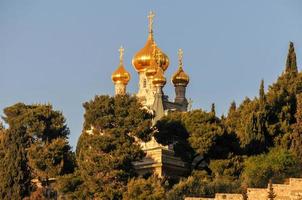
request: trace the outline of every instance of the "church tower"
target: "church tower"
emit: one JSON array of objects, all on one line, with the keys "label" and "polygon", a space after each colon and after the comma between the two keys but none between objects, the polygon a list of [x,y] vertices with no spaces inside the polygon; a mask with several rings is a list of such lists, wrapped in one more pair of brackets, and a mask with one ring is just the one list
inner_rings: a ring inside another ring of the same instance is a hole
[{"label": "church tower", "polygon": [[151,64],[151,62],[154,62],[153,58],[154,56],[154,51],[158,53],[159,56],[156,57],[156,62],[159,63],[159,67],[164,71],[168,68],[169,64],[169,59],[167,55],[159,48],[154,40],[153,33],[153,20],[154,16],[155,16],[153,12],[150,12],[148,16],[149,22],[149,33],[147,41],[144,47],[136,53],[132,60],[132,63],[139,76],[139,80],[137,96],[141,101],[142,104],[146,106],[152,106],[152,105],[154,101],[154,92],[152,89],[152,77],[147,77],[146,70]]},{"label": "church tower", "polygon": [[115,87],[115,95],[125,95],[126,93],[126,87],[130,79],[130,75],[126,70],[124,67],[123,60],[124,50],[125,49],[121,46],[119,50],[120,54],[120,57],[119,66],[114,72],[111,77]]},{"label": "church tower", "polygon": [[186,98],[186,88],[189,82],[189,76],[184,72],[183,67],[183,53],[182,49],[179,49],[178,52],[178,68],[177,70],[172,77],[172,83],[174,84],[176,97],[175,98],[174,102],[178,104],[183,105],[183,107],[182,111],[186,111],[187,110],[188,102]]},{"label": "church tower", "polygon": [[[153,23],[154,13],[150,12],[148,16],[149,24],[148,38],[144,47],[135,54],[132,60],[132,64],[137,72],[138,74],[138,92],[135,94],[138,99],[144,108],[153,113],[153,126],[157,124],[155,123],[170,112],[176,111],[187,112],[188,103],[186,96],[186,88],[189,82],[189,76],[184,72],[183,68],[182,59],[183,53],[181,49],[178,52],[178,68],[172,78],[172,83],[174,84],[176,96],[174,101],[169,101],[169,97],[163,93],[163,89],[166,84],[165,72],[169,65],[169,57],[159,48],[154,40],[153,33]],[[173,144],[165,145],[159,144],[153,136],[150,141],[146,142],[139,140],[137,141],[146,155],[141,161],[132,162],[138,174],[142,175],[150,173],[154,173],[161,177],[169,177],[178,178],[188,174],[189,166],[181,158],[175,155]],[[130,74],[125,69],[123,63],[123,48],[120,48],[120,63],[118,68],[112,75],[112,79],[115,85],[115,95],[122,95],[126,93],[126,86],[130,78]]]}]

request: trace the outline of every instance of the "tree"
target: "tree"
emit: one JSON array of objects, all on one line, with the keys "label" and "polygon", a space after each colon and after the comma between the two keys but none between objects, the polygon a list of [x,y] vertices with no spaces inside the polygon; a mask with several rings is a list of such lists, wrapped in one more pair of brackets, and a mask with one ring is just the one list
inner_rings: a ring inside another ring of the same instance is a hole
[{"label": "tree", "polygon": [[263,107],[263,106],[266,102],[266,100],[264,88],[264,81],[262,78],[259,91],[259,96],[260,106]]},{"label": "tree", "polygon": [[212,103],[211,106],[211,112],[215,117],[216,115],[215,103]]},{"label": "tree", "polygon": [[247,186],[245,183],[242,187],[242,194],[241,192],[242,196],[242,199],[244,200],[248,200],[247,187]]},{"label": "tree", "polygon": [[296,95],[302,93],[302,74],[298,72],[296,61],[296,55],[294,50],[294,46],[291,41],[289,47],[289,52],[287,56],[285,71],[278,79],[274,84],[270,86],[268,92],[266,96],[269,109],[267,123],[268,127],[268,131],[271,136],[274,140],[274,145],[281,145],[286,148],[289,144],[290,136],[293,131],[293,124],[296,123],[295,115],[296,109]]},{"label": "tree", "polygon": [[297,107],[295,116],[296,118],[296,122],[297,123],[293,124],[293,132],[290,137],[290,147],[291,151],[295,153],[301,161],[302,159],[302,148],[301,150],[302,142],[302,94],[298,94],[297,97]]},{"label": "tree", "polygon": [[286,178],[291,177],[295,177],[301,173],[301,166],[300,162],[297,157],[288,151],[277,147],[270,150],[267,154],[263,154],[256,156],[252,156],[248,158],[245,162],[245,167],[243,171],[241,176],[244,183],[251,187],[265,187],[268,181],[271,179],[282,182]]},{"label": "tree", "polygon": [[174,152],[175,150],[176,155],[181,157],[185,162],[192,163],[195,152],[188,142],[189,134],[183,122],[184,115],[186,115],[185,113],[179,112],[173,112],[165,116],[156,122],[155,126],[156,130],[154,134],[154,136],[157,142],[164,145],[168,145],[173,144]]},{"label": "tree", "polygon": [[119,95],[114,97],[104,96],[97,96],[92,100],[83,104],[85,110],[84,119],[85,117],[84,128],[77,145],[77,159],[81,176],[83,183],[88,190],[86,198],[107,199],[121,199],[123,193],[126,189],[127,181],[131,178],[135,176],[135,172],[132,162],[137,161],[143,158],[144,154],[137,142],[141,139],[146,140],[151,137],[151,133],[152,115],[147,110],[143,109],[141,105],[135,97],[131,97],[127,95]]},{"label": "tree", "polygon": [[293,42],[291,42],[289,43],[289,47],[286,63],[286,70],[284,70],[288,73],[292,73],[297,74],[298,72],[296,59],[296,55]]},{"label": "tree", "polygon": [[59,177],[59,179],[56,184],[55,186],[57,191],[58,191],[58,199],[88,199],[89,193],[89,188],[86,187],[86,185],[84,185],[84,181],[83,178],[82,178],[79,170],[76,170],[75,172],[71,174],[67,174]]},{"label": "tree", "polygon": [[4,109],[4,113],[5,115],[4,120],[10,127],[5,131],[5,135],[3,147],[5,150],[5,156],[3,160],[1,160],[2,165],[6,167],[1,169],[0,194],[1,199],[7,200],[24,198],[30,194],[31,186],[31,176],[30,169],[27,162],[26,148],[28,148],[29,144],[29,140],[27,135],[25,131],[26,127],[21,123],[18,122],[22,119],[20,111],[17,107],[22,107],[22,104],[18,104],[14,106]]},{"label": "tree", "polygon": [[274,191],[272,184],[272,180],[270,178],[268,186],[268,200],[274,200],[276,196],[275,192]]},{"label": "tree", "polygon": [[210,176],[204,172],[197,170],[192,173],[189,177],[182,180],[178,183],[174,185],[172,189],[167,192],[167,196],[166,199],[171,200],[183,200],[186,196],[193,197],[214,197],[215,193],[221,193],[240,192],[237,190],[239,187],[239,182],[235,180],[229,179],[226,177],[216,177]]},{"label": "tree", "polygon": [[[54,178],[60,175],[72,172],[74,167],[74,158],[69,145],[68,146],[67,138],[69,131],[65,123],[65,119],[60,111],[54,111],[51,105],[26,105],[22,103],[18,103],[4,109],[4,120],[9,126],[6,132],[5,141],[5,146],[7,150],[4,162],[7,167],[4,172],[4,179],[1,191],[9,198],[15,199],[29,195],[32,188],[31,185],[31,178],[37,178],[47,185],[49,177]],[[19,197],[15,198],[11,195],[16,195]],[[8,187],[12,185],[14,187]]]},{"label": "tree", "polygon": [[132,179],[128,182],[127,189],[128,190],[124,193],[123,198],[125,200],[158,200],[165,199],[165,189],[163,188],[161,184],[161,180],[154,176],[152,176],[147,179],[142,178]]}]

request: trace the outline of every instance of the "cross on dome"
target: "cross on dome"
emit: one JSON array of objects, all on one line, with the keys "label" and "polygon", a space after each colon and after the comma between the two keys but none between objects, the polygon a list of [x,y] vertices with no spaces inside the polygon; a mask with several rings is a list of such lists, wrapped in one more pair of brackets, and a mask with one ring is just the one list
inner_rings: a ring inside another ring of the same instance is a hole
[{"label": "cross on dome", "polygon": [[120,63],[123,63],[123,61],[124,49],[122,45],[119,49],[120,57]]},{"label": "cross on dome", "polygon": [[182,67],[183,65],[182,61],[183,59],[183,50],[181,49],[178,50],[178,55],[179,67]]},{"label": "cross on dome", "polygon": [[148,16],[149,22],[149,33],[152,33],[153,31],[153,19],[155,15],[153,11],[150,11]]}]

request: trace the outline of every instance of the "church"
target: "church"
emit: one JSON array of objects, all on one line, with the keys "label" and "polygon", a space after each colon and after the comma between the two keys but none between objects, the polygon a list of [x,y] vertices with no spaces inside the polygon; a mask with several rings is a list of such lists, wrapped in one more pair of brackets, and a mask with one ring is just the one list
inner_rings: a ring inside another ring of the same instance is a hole
[{"label": "church", "polygon": [[[148,37],[144,47],[135,54],[132,60],[132,64],[138,75],[138,92],[135,94],[143,106],[145,108],[154,114],[153,124],[169,112],[176,111],[186,112],[190,106],[186,96],[186,88],[189,83],[189,77],[185,72],[183,68],[183,52],[180,48],[178,51],[178,66],[171,78],[171,81],[175,89],[175,96],[174,101],[170,101],[168,97],[164,92],[163,89],[167,82],[167,78],[165,76],[165,72],[169,66],[169,57],[159,48],[154,39],[153,26],[154,13],[150,12],[148,16],[149,25],[148,28]],[[139,142],[146,156],[143,160],[133,163],[138,174],[143,175],[149,173],[154,173],[161,177],[174,177],[176,178],[184,176],[188,171],[188,166],[179,157],[175,156],[173,149],[173,144],[166,146],[160,145],[154,138],[148,142]],[[122,46],[119,50],[120,54],[120,60],[118,68],[113,73],[111,77],[115,87],[115,95],[123,95],[127,93],[127,85],[131,78],[131,76],[124,66],[123,59],[124,50]]]}]

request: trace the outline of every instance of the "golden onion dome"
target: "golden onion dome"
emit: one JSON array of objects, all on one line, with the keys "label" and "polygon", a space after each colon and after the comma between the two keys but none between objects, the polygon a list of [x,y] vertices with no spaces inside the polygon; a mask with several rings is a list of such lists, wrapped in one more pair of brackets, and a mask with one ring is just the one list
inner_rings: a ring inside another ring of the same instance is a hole
[{"label": "golden onion dome", "polygon": [[182,62],[182,58],[183,52],[180,48],[178,52],[179,67],[177,71],[176,71],[172,77],[172,83],[175,85],[180,85],[187,86],[189,82],[189,77],[184,71],[182,66],[183,66]]},{"label": "golden onion dome", "polygon": [[153,85],[158,86],[164,86],[166,83],[166,79],[164,75],[164,73],[162,69],[163,68],[158,68],[157,71],[152,80]]},{"label": "golden onion dome", "polygon": [[153,28],[152,30],[153,20],[154,15],[151,11],[148,17],[149,19],[149,35],[146,43],[144,47],[136,53],[132,60],[132,64],[137,72],[140,72],[145,71],[145,70],[151,63],[153,49],[153,45],[155,45],[156,51],[160,53],[161,56],[157,58],[157,62],[160,63],[160,66],[163,70],[164,71],[168,68],[169,64],[169,60],[168,56],[164,53],[162,51],[159,47],[157,47],[153,37]]},{"label": "golden onion dome", "polygon": [[156,50],[156,46],[157,45],[153,44],[153,49],[152,56],[150,61],[150,65],[146,68],[145,73],[147,78],[152,78],[157,72],[158,65],[156,61],[156,57],[157,53]]},{"label": "golden onion dome", "polygon": [[113,82],[116,84],[117,83],[121,83],[125,85],[127,85],[131,77],[129,73],[130,72],[127,72],[123,64],[123,54],[124,50],[122,46],[119,50],[120,52],[120,62],[119,66],[113,73],[111,77]]}]

